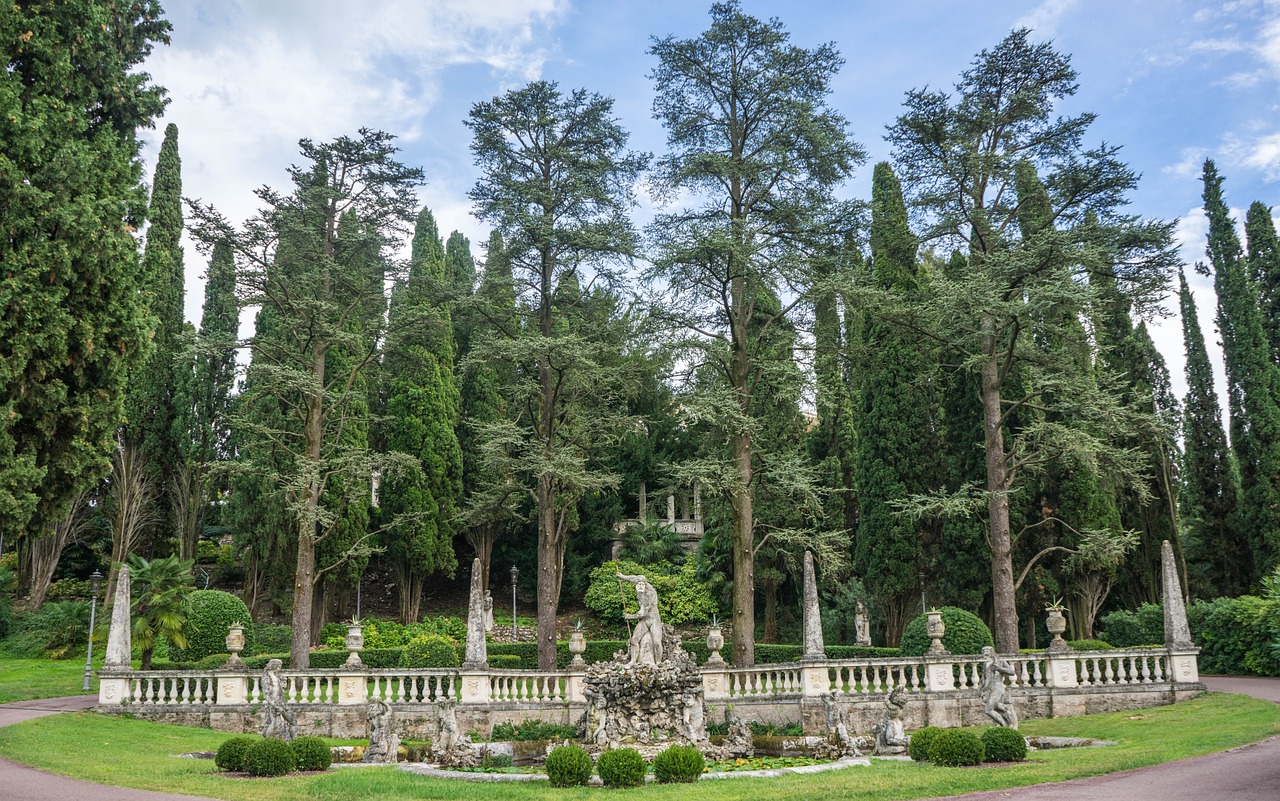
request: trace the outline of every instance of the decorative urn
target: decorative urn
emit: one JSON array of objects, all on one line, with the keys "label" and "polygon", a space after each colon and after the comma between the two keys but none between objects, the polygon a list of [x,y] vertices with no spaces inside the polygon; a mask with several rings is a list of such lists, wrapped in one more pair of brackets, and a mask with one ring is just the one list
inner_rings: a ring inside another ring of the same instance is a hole
[{"label": "decorative urn", "polygon": [[579,621],[571,633],[568,645],[568,649],[572,656],[570,667],[574,669],[579,669],[584,668],[586,663],[583,658],[586,648],[586,643],[585,636],[581,628],[581,622]]},{"label": "decorative urn", "polygon": [[236,622],[229,625],[229,632],[225,640],[225,644],[230,657],[223,667],[234,669],[245,666],[240,656],[245,646],[245,639],[243,631],[243,624]]},{"label": "decorative urn", "polygon": [[940,610],[934,609],[927,612],[926,631],[932,642],[931,642],[928,653],[934,655],[944,655],[949,653],[943,645],[942,640],[945,633],[945,624]]},{"label": "decorative urn", "polygon": [[345,646],[349,653],[346,665],[354,667],[362,665],[359,655],[364,646],[363,627],[358,621],[354,621],[347,625],[347,633],[345,637]]},{"label": "decorative urn", "polygon": [[1049,645],[1049,650],[1061,650],[1070,649],[1069,645],[1061,636],[1066,629],[1065,610],[1060,601],[1056,601],[1046,607],[1047,614],[1046,627],[1049,633],[1054,636]]},{"label": "decorative urn", "polygon": [[723,662],[723,658],[719,651],[724,647],[725,643],[722,631],[715,619],[709,629],[706,642],[710,653],[707,662],[709,664],[719,664]]}]

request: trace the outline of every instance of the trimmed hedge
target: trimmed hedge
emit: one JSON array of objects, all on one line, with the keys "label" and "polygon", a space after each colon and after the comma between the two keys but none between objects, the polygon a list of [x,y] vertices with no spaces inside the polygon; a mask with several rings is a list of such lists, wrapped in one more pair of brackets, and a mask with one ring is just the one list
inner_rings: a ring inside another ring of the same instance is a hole
[{"label": "trimmed hedge", "polygon": [[281,776],[293,771],[296,765],[296,757],[290,744],[278,739],[271,738],[257,741],[248,749],[244,762],[245,771],[254,776]]},{"label": "trimmed hedge", "polygon": [[959,729],[944,729],[932,739],[928,749],[929,761],[936,765],[952,767],[970,766],[979,764],[985,759],[985,750],[982,742],[977,735],[970,731]]},{"label": "trimmed hedge", "polygon": [[[290,666],[291,657],[287,651],[282,653],[274,653],[260,654],[244,659],[246,667],[251,670],[262,670],[271,659],[281,659],[283,668],[288,669]],[[318,654],[323,652],[318,651],[312,653],[312,660]],[[314,660],[312,664],[314,667]]]},{"label": "trimmed hedge", "polygon": [[332,763],[332,750],[321,738],[312,736],[297,737],[291,744],[295,757],[297,769],[305,771],[320,771],[327,770]]},{"label": "trimmed hedge", "polygon": [[[1273,620],[1280,616],[1280,602],[1256,596],[1235,597],[1193,602],[1187,610],[1193,641],[1202,649],[1198,658],[1200,673],[1212,674],[1280,676],[1280,639],[1272,628]],[[1120,648],[1163,644],[1163,606],[1156,604],[1146,604],[1135,610],[1121,610],[1104,615],[1099,623],[1107,640]]]},{"label": "trimmed hedge", "polygon": [[550,786],[558,787],[585,786],[590,778],[593,767],[591,758],[585,749],[577,746],[560,746],[553,749],[546,758],[545,766]]},{"label": "trimmed hedge", "polygon": [[[972,613],[962,609],[947,606],[941,608],[945,631],[941,642],[950,653],[957,655],[979,654],[984,646],[994,646],[994,641],[990,630],[982,620]],[[919,615],[906,626],[901,639],[900,652],[901,656],[921,656],[926,654],[932,641],[927,634],[927,615]]]},{"label": "trimmed hedge", "polygon": [[993,727],[983,731],[980,738],[985,754],[984,761],[991,762],[1014,762],[1026,760],[1027,748],[1025,738],[1016,730],[1003,727]]},{"label": "trimmed hedge", "polygon": [[214,759],[215,764],[220,770],[236,772],[243,771],[247,754],[251,747],[258,741],[254,738],[246,737],[230,737],[219,746]]},{"label": "trimmed hedge", "polygon": [[600,755],[597,761],[597,770],[605,787],[617,787],[622,788],[639,786],[643,783],[646,770],[645,760],[635,748],[620,748],[606,751]]},{"label": "trimmed hedge", "polygon": [[461,663],[456,642],[450,638],[438,635],[421,635],[414,637],[405,648],[405,662],[407,667],[417,669],[458,667]]},{"label": "trimmed hedge", "polygon": [[1114,646],[1105,641],[1097,639],[1084,639],[1080,640],[1069,640],[1068,644],[1072,649],[1080,651],[1092,651],[1113,650]]},{"label": "trimmed hedge", "polygon": [[705,758],[697,747],[690,745],[674,745],[654,757],[653,765],[655,778],[660,783],[691,783],[697,781],[704,771],[705,765]]},{"label": "trimmed hedge", "polygon": [[198,590],[187,594],[184,604],[187,621],[187,635],[188,647],[184,649],[171,649],[170,659],[181,662],[196,662],[210,655],[226,653],[226,641],[231,623],[241,623],[244,627],[245,646],[242,655],[251,655],[255,653],[255,630],[247,607],[240,598],[229,593],[216,590]]},{"label": "trimmed hedge", "polygon": [[273,652],[288,651],[291,646],[291,627],[287,625],[259,624],[253,624],[255,640],[255,649],[259,652]]},{"label": "trimmed hedge", "polygon": [[910,736],[908,753],[913,761],[929,761],[929,749],[936,736],[942,732],[942,728],[934,726],[926,726]]},{"label": "trimmed hedge", "polygon": [[[359,653],[362,664],[366,667],[374,669],[393,669],[405,667],[405,648],[366,648]],[[344,650],[317,650],[310,654],[310,666],[319,669],[335,669],[344,665],[350,654]]]}]

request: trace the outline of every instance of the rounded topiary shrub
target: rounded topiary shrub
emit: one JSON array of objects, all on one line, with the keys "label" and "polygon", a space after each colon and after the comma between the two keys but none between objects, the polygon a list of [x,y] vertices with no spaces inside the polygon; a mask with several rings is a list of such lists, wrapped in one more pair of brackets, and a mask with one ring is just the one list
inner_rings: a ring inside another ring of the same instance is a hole
[{"label": "rounded topiary shrub", "polygon": [[244,762],[244,770],[254,776],[281,776],[293,771],[296,765],[296,757],[290,744],[278,739],[271,738],[254,742],[247,752]]},{"label": "rounded topiary shrub", "polygon": [[546,758],[545,766],[550,785],[556,787],[583,786],[589,781],[593,768],[591,757],[584,748],[576,746],[560,746],[553,749]]},{"label": "rounded topiary shrub", "polygon": [[460,662],[455,641],[448,637],[432,634],[415,636],[405,647],[406,666],[413,669],[458,667]]},{"label": "rounded topiary shrub", "polygon": [[244,770],[246,756],[250,748],[258,741],[254,738],[246,737],[233,737],[226,740],[219,746],[214,759],[216,765],[220,770],[237,772]]},{"label": "rounded topiary shrub", "polygon": [[[941,607],[942,617],[946,629],[941,642],[951,654],[979,654],[984,646],[994,646],[994,641],[991,632],[982,620],[970,612],[954,607]],[[927,615],[919,615],[907,625],[900,642],[900,651],[903,656],[921,656],[928,652],[931,641],[927,633]]]},{"label": "rounded topiary shrub", "polygon": [[320,771],[327,770],[332,763],[332,750],[321,738],[310,736],[296,738],[291,744],[295,757],[297,770],[306,771]]},{"label": "rounded topiary shrub", "polygon": [[657,781],[661,783],[688,783],[696,781],[704,771],[705,761],[703,754],[697,747],[690,745],[673,745],[656,756],[653,762],[654,774]]},{"label": "rounded topiary shrub", "polygon": [[1016,730],[1003,727],[996,727],[982,731],[981,740],[985,754],[985,762],[1015,762],[1025,760],[1027,753],[1027,746],[1024,737]]},{"label": "rounded topiary shrub", "polygon": [[226,652],[226,639],[231,624],[238,623],[244,625],[245,646],[241,656],[249,656],[254,653],[255,633],[247,607],[241,599],[229,593],[215,590],[198,590],[188,594],[185,601],[188,647],[180,651],[174,647],[170,651],[171,661],[195,662],[208,656]]},{"label": "rounded topiary shrub", "polygon": [[643,757],[634,748],[621,748],[607,751],[600,755],[597,764],[597,770],[604,785],[608,787],[635,787],[643,784],[646,767]]},{"label": "rounded topiary shrub", "polygon": [[945,729],[935,736],[929,746],[929,761],[935,765],[956,767],[977,765],[984,761],[985,751],[982,742],[977,735],[970,731],[957,729]]},{"label": "rounded topiary shrub", "polygon": [[943,729],[933,726],[927,726],[911,735],[908,750],[909,756],[916,761],[928,761],[929,748],[933,740]]}]

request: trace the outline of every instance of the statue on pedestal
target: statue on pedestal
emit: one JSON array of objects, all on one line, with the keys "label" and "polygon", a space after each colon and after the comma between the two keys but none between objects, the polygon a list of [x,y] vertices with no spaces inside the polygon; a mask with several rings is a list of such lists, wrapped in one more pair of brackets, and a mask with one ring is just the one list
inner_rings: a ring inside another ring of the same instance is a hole
[{"label": "statue on pedestal", "polygon": [[368,726],[370,742],[362,761],[366,763],[395,763],[400,742],[394,731],[394,723],[393,710],[385,699],[376,698],[370,702],[368,709]]},{"label": "statue on pedestal", "polygon": [[267,663],[261,680],[263,713],[263,737],[279,739],[290,743],[296,736],[296,716],[286,705],[284,697],[284,687],[281,675],[282,663],[281,659],[272,659]]},{"label": "statue on pedestal", "polygon": [[991,646],[985,646],[982,651],[985,662],[979,694],[984,704],[984,710],[988,716],[996,725],[1014,729],[1018,729],[1018,720],[1013,701],[1009,694],[1005,681],[1005,676],[1013,676],[1015,672],[1013,666],[996,652]]},{"label": "statue on pedestal", "polygon": [[663,628],[658,611],[658,597],[656,591],[643,575],[628,575],[617,573],[617,578],[635,585],[639,610],[636,614],[623,613],[626,619],[636,621],[628,645],[628,665],[655,665],[663,661]]},{"label": "statue on pedestal", "polygon": [[856,601],[855,620],[855,644],[859,646],[871,646],[871,639],[869,621],[867,610],[862,600]]},{"label": "statue on pedestal", "polygon": [[901,717],[907,703],[905,688],[899,685],[887,696],[884,717],[874,726],[875,744],[875,754],[880,755],[898,755],[907,752],[908,741]]}]

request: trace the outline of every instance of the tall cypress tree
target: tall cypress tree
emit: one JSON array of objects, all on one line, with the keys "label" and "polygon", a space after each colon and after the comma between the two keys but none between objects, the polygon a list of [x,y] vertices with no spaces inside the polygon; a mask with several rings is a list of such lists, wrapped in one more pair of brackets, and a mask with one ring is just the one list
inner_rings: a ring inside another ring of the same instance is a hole
[{"label": "tall cypress tree", "polygon": [[1220,594],[1234,596],[1247,590],[1249,578],[1253,575],[1252,558],[1247,539],[1236,524],[1238,488],[1232,466],[1210,363],[1194,300],[1181,270],[1179,295],[1186,360],[1187,390],[1183,428],[1184,452],[1181,476],[1181,502],[1183,523],[1187,531],[1186,554],[1194,581],[1192,586],[1196,595]]},{"label": "tall cypress tree", "polygon": [[475,289],[477,272],[470,242],[463,234],[455,230],[450,235],[445,245],[444,258],[444,275],[450,287],[452,297],[456,299],[455,310],[452,315],[455,371],[457,367],[470,351],[470,335],[474,325],[466,316],[471,310],[463,301],[471,296]]},{"label": "tall cypress tree", "polygon": [[1270,209],[1260,201],[1254,201],[1248,210],[1245,227],[1248,244],[1249,272],[1259,292],[1259,303],[1263,326],[1270,346],[1272,363],[1280,365],[1280,246]]},{"label": "tall cypress tree", "polygon": [[422,473],[389,477],[382,487],[381,502],[383,513],[415,515],[407,523],[388,530],[383,537],[397,581],[402,622],[417,620],[425,581],[435,572],[452,574],[458,564],[453,549],[454,523],[462,496],[462,456],[455,429],[459,416],[459,392],[454,373],[454,349],[452,324],[448,307],[438,302],[443,285],[450,279],[434,216],[424,207],[417,217],[412,248],[413,259],[407,280],[395,287],[391,299],[391,321],[393,328],[405,314],[430,315],[434,328],[426,335],[388,343],[384,367],[386,376],[386,449],[414,457],[422,464]]},{"label": "tall cypress tree", "polygon": [[1240,527],[1250,535],[1254,562],[1254,579],[1268,573],[1280,557],[1280,368],[1272,361],[1255,290],[1247,274],[1240,243],[1222,195],[1222,181],[1212,160],[1206,160],[1203,173],[1205,210],[1209,219],[1208,252],[1218,299],[1218,325],[1221,332],[1228,387],[1231,440],[1239,463],[1241,486]]}]

